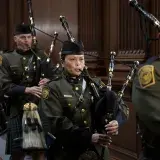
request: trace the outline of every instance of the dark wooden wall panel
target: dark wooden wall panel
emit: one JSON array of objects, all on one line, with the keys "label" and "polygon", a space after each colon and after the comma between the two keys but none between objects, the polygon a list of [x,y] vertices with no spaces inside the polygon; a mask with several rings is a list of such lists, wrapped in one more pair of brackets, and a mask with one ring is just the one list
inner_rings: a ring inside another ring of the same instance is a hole
[{"label": "dark wooden wall panel", "polygon": [[[139,13],[134,9],[136,8],[131,7],[128,2],[129,2],[128,0],[124,0],[122,1],[118,1],[120,2],[119,7],[119,30],[120,28],[119,33],[119,50],[132,50],[145,49],[145,39],[144,39],[142,31],[140,25],[140,19],[142,18]],[[139,0],[138,3],[143,5],[146,10],[149,8],[149,0]],[[144,26],[143,28],[145,28]]]},{"label": "dark wooden wall panel", "polygon": [[[152,13],[159,21],[160,19],[160,1],[158,0],[152,0],[152,3],[150,3],[150,13]],[[150,46],[150,49],[151,55],[159,55],[160,53],[160,40],[155,40],[157,41],[153,41]],[[153,26],[151,26],[151,37],[153,38],[157,38],[158,36],[158,30]]]},{"label": "dark wooden wall panel", "polygon": [[78,3],[78,37],[79,41],[82,41],[85,49],[87,51],[84,53],[91,56],[86,56],[86,64],[88,67],[91,74],[99,76],[101,75],[102,76],[106,75],[106,70],[104,66],[104,59],[100,59],[95,56],[102,57],[103,57],[103,41],[100,39],[102,39],[103,29],[103,15],[102,4],[103,6],[102,0],[79,0]]},{"label": "dark wooden wall panel", "polygon": [[23,17],[23,9],[22,11],[23,1],[21,0],[8,0],[8,38],[9,42],[8,47],[13,49],[13,44],[14,46],[13,41],[14,29],[17,23],[18,24],[22,23],[24,22]]},{"label": "dark wooden wall panel", "polygon": [[[66,33],[61,25],[61,23],[59,20],[59,16],[62,15],[66,17],[73,35],[77,40],[78,34],[78,1],[76,0],[68,0],[66,3],[66,0],[47,0],[43,1],[37,0],[33,0],[33,8],[35,23],[36,27],[41,30],[51,35],[53,35],[55,31],[59,33],[59,34],[58,38],[62,40],[66,40],[68,39],[66,35]],[[45,49],[49,48],[52,40],[53,39],[45,35],[38,31],[37,32],[37,39],[41,48]],[[53,58],[56,62],[57,61],[59,60],[59,56],[58,52],[59,52],[61,47],[61,43],[57,42],[56,47],[55,53],[53,53]]]},{"label": "dark wooden wall panel", "polygon": [[0,45],[0,49],[4,50],[8,50],[13,49],[14,46],[13,41],[13,36],[15,25],[26,21],[23,20],[25,20],[24,18],[26,15],[24,8],[24,1],[22,0],[1,0],[1,4],[0,6],[1,10],[0,19],[1,19],[0,26],[0,38],[1,40]]},{"label": "dark wooden wall panel", "polygon": [[86,50],[89,51],[96,51],[101,52],[102,50],[102,43],[101,39],[102,35],[102,13],[101,9],[102,5],[102,1],[98,0],[79,0],[78,6],[79,12],[79,24],[79,38],[84,44]]},{"label": "dark wooden wall panel", "polygon": [[110,51],[110,41],[109,37],[110,31],[110,26],[108,22],[110,22],[110,8],[109,10],[110,6],[109,8],[110,4],[110,1],[107,1],[103,0],[102,6],[103,14],[102,18],[103,26],[102,25],[103,29],[102,27],[103,31],[102,32],[103,42],[104,46],[103,44],[103,56],[107,56],[109,51]]},{"label": "dark wooden wall panel", "polygon": [[0,11],[1,11],[0,18],[0,50],[3,50],[7,48],[7,33],[8,19],[6,18],[8,14],[7,10],[6,9],[8,6],[8,4],[6,0],[1,0]]}]

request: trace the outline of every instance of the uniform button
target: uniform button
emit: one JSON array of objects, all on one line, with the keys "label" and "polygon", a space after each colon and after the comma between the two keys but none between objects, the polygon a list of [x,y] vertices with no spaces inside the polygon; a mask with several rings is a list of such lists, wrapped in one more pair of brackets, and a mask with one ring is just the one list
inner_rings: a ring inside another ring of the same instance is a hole
[{"label": "uniform button", "polygon": [[85,109],[84,109],[81,110],[83,114],[85,111]]},{"label": "uniform button", "polygon": [[87,121],[84,121],[84,124],[87,124]]},{"label": "uniform button", "polygon": [[28,69],[28,67],[25,67],[26,72]]},{"label": "uniform button", "polygon": [[78,91],[80,89],[77,87],[75,87],[75,90]]},{"label": "uniform button", "polygon": [[26,76],[27,80],[29,77],[30,76]]},{"label": "uniform button", "polygon": [[35,64],[35,62],[32,63]]},{"label": "uniform button", "polygon": [[25,56],[24,58],[23,56],[23,60],[26,60]]},{"label": "uniform button", "polygon": [[68,105],[69,106],[71,106],[70,102]]},{"label": "uniform button", "polygon": [[41,74],[42,77],[44,77],[44,74]]},{"label": "uniform button", "polygon": [[50,58],[47,58],[47,62],[50,62]]},{"label": "uniform button", "polygon": [[91,99],[92,103],[94,101],[94,97],[92,95]]}]

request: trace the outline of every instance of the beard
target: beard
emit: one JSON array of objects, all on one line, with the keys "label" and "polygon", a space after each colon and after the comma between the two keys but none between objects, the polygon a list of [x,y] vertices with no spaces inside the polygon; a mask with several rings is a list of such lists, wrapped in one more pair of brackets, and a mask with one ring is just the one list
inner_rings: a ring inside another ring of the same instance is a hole
[{"label": "beard", "polygon": [[18,43],[20,44],[17,44],[17,49],[25,52],[26,51],[30,50],[31,49],[31,45],[22,43]]}]

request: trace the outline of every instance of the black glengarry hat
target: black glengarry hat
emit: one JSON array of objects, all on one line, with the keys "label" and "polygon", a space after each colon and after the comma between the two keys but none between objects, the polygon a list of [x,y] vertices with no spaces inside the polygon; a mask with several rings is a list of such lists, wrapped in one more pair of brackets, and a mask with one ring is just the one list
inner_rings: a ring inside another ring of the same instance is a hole
[{"label": "black glengarry hat", "polygon": [[14,35],[25,34],[31,34],[31,32],[30,25],[24,24],[20,24],[16,26],[15,30]]},{"label": "black glengarry hat", "polygon": [[61,51],[61,54],[64,55],[68,55],[73,54],[80,55],[85,54],[83,53],[84,49],[83,45],[80,43],[73,42],[69,41],[64,41],[63,44]]}]

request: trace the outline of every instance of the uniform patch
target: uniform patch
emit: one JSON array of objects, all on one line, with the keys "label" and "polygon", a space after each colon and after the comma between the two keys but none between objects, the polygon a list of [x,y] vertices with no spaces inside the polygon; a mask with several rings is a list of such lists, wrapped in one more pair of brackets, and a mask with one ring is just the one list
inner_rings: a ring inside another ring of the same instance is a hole
[{"label": "uniform patch", "polygon": [[43,87],[42,92],[42,98],[44,99],[48,99],[50,92],[49,88],[47,87]]},{"label": "uniform patch", "polygon": [[0,66],[2,63],[3,57],[0,55]]},{"label": "uniform patch", "polygon": [[146,65],[141,68],[140,69],[138,72],[138,76],[140,85],[142,88],[145,88],[155,84],[154,68],[154,66],[152,65]]}]

